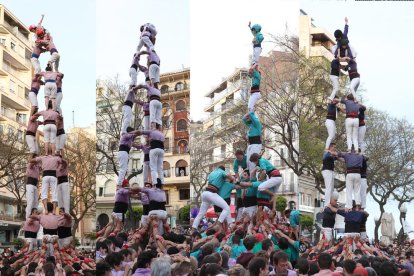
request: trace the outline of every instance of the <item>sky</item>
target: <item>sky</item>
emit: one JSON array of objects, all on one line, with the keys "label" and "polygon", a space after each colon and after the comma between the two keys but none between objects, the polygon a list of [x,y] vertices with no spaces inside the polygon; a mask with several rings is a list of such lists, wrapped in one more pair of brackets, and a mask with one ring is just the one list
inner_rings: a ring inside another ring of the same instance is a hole
[{"label": "sky", "polygon": [[[57,2],[50,0],[42,0],[40,4],[33,5],[33,1],[27,0],[3,0],[0,2],[27,26],[38,23],[42,14],[46,14],[43,22],[43,26],[50,31],[54,39],[55,44],[61,56],[58,70],[65,74],[62,87],[63,93],[63,98],[61,106],[65,120],[65,128],[73,127],[72,112],[74,110],[74,119],[76,127],[85,127],[95,123],[95,45],[95,1],[86,1],[78,0]],[[43,53],[40,58],[40,63],[43,71],[45,67],[50,56],[49,53]],[[44,109],[43,91],[42,87],[38,98],[40,109]]]},{"label": "sky", "polygon": [[191,118],[195,121],[206,117],[203,111],[208,99],[203,97],[224,78],[233,73],[236,68],[249,67],[249,56],[252,52],[252,46],[251,42],[253,37],[248,27],[249,20],[252,24],[259,23],[262,27],[262,32],[265,37],[264,39],[262,55],[273,49],[273,45],[268,42],[270,38],[266,33],[277,34],[284,34],[287,26],[290,33],[297,33],[299,5],[298,1],[278,0],[259,0],[254,2],[246,0],[228,0],[224,1],[213,0],[209,1],[191,1],[190,7],[191,15],[191,24],[190,28],[191,38]]},{"label": "sky", "polygon": [[[140,32],[139,29],[142,24],[150,22],[155,25],[158,33],[155,48],[161,60],[160,73],[172,71],[180,70],[184,67],[190,67],[190,38],[189,27],[190,23],[189,12],[189,0],[183,0],[135,1],[133,0],[118,1],[108,0],[98,0],[96,6],[96,46],[96,77],[102,79],[113,78],[118,75],[120,80],[126,83],[129,79],[129,70],[132,58],[138,44]],[[138,82],[145,82],[142,72],[138,77]]]},{"label": "sky", "polygon": [[[413,81],[412,66],[414,62],[414,55],[406,54],[412,52],[414,38],[411,34],[414,23],[414,6],[412,2],[368,1],[340,1],[318,0],[301,0],[299,7],[314,19],[313,23],[318,27],[323,27],[332,33],[337,29],[343,29],[345,16],[348,17],[349,30],[348,35],[350,42],[358,53],[357,59],[361,82],[360,88],[364,88],[363,96],[364,104],[387,112],[394,117],[404,118],[414,124],[414,110],[412,106],[414,95],[412,91]],[[373,199],[369,199],[367,209],[370,214],[367,224],[368,235],[373,238],[374,222],[374,217],[379,215],[379,209]],[[397,234],[401,226],[399,222],[399,213],[396,202],[389,201],[385,207],[387,212],[392,212],[396,221]],[[414,202],[408,206],[407,220],[414,228]],[[369,131],[369,118],[367,118],[367,131]],[[414,239],[414,232],[409,236]]]}]

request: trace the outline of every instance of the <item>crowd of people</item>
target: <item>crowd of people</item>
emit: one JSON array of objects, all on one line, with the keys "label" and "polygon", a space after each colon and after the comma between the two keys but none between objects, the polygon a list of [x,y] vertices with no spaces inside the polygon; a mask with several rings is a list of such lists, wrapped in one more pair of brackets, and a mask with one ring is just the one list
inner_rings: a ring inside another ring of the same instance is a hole
[{"label": "crowd of people", "polygon": [[[191,214],[191,228],[186,231],[171,228],[166,221],[165,203],[162,174],[158,169],[160,155],[154,151],[163,143],[157,119],[157,108],[151,97],[156,89],[156,80],[152,72],[139,64],[140,53],[135,53],[130,73],[131,85],[125,101],[119,159],[122,172],[119,176],[112,222],[99,231],[96,246],[96,275],[132,275],[137,276],[162,275],[209,275],[363,275],[412,275],[414,271],[414,243],[407,242],[401,246],[394,245],[370,244],[367,238],[365,226],[368,215],[364,210],[366,206],[366,190],[367,158],[364,154],[364,142],[365,126],[364,115],[365,107],[357,102],[356,92],[359,82],[355,59],[356,53],[348,40],[348,19],[344,31],[335,31],[337,45],[331,50],[335,57],[331,65],[331,78],[333,82],[333,91],[328,100],[328,114],[326,122],[328,137],[322,162],[325,185],[325,205],[322,221],[322,237],[316,245],[307,237],[301,236],[300,215],[298,210],[286,210],[280,215],[273,209],[275,194],[282,182],[281,173],[263,156],[262,143],[262,126],[254,105],[260,100],[260,89],[261,75],[258,64],[263,38],[260,24],[249,25],[253,38],[253,53],[249,72],[252,82],[247,114],[241,119],[246,126],[249,143],[246,152],[240,149],[236,151],[233,166],[234,176],[221,166],[213,170],[208,176],[208,185],[201,195],[201,207]],[[126,178],[129,151],[132,147],[142,149],[151,173],[144,173],[145,187],[130,187]],[[144,214],[139,228],[126,230],[123,223],[130,198],[140,198],[144,208]],[[343,209],[338,202],[339,196],[333,186],[335,160],[344,161],[347,168],[345,205]],[[347,152],[338,152],[334,143],[336,131],[335,123],[337,110],[346,112]],[[143,106],[144,115],[150,117],[144,121],[144,131],[129,128],[133,102]],[[156,32],[152,24],[142,25],[140,45],[147,48],[146,54],[153,51]],[[340,101],[336,95],[339,89],[339,73],[346,70],[350,78],[350,94]],[[335,240],[333,232],[337,214],[345,218],[345,235]],[[135,92],[141,88],[147,89],[150,97],[149,104],[135,99]],[[146,73],[147,85],[135,85],[138,69]],[[205,217],[207,211],[213,204],[218,220],[208,222]],[[236,211],[233,215],[230,208],[230,194],[236,188]],[[144,143],[138,144],[133,140],[140,135],[145,135]],[[341,101],[346,107],[336,107]]]},{"label": "crowd of people", "polygon": [[[35,40],[31,60],[34,70],[29,98],[31,109],[26,132],[26,140],[29,151],[26,173],[26,220],[23,226],[24,238],[22,247],[16,254],[12,251],[2,257],[2,264],[1,275],[38,275],[42,272],[44,276],[53,271],[61,276],[64,271],[70,272],[75,267],[85,271],[84,275],[92,275],[95,267],[95,260],[76,250],[72,233],[72,218],[70,214],[70,186],[68,176],[68,162],[64,155],[64,149],[66,137],[64,127],[61,104],[63,96],[62,91],[62,80],[64,76],[59,70],[60,55],[53,40],[51,33],[41,25],[45,16],[42,15],[40,22],[29,27],[30,32],[34,33]],[[43,72],[42,73],[39,58],[41,54],[48,51],[51,55]],[[44,110],[39,111],[39,103],[37,97],[43,84],[44,88]],[[44,150],[38,148],[40,133],[37,128],[43,124]],[[42,202],[43,209],[38,207],[39,196]],[[41,191],[40,196],[37,187],[41,182]],[[43,121],[39,121],[38,117],[43,117]]]}]

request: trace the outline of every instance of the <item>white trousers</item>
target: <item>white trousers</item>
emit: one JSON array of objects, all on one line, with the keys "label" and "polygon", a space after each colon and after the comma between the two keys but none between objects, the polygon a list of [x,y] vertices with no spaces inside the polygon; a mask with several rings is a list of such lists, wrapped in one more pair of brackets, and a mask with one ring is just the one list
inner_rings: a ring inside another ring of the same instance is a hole
[{"label": "white trousers", "polygon": [[360,82],[360,78],[355,78],[351,80],[350,85],[350,90],[355,100],[357,100],[357,96],[356,92],[359,86]]},{"label": "white trousers", "polygon": [[151,51],[154,49],[154,45],[153,44],[148,36],[142,36],[140,39],[139,43],[137,47],[137,53],[139,53],[141,49],[144,45]]},{"label": "white trousers", "polygon": [[334,190],[334,172],[331,170],[322,170],[322,175],[324,179],[325,187],[325,193],[324,197],[325,205],[331,204],[330,203],[331,196]]},{"label": "white trousers", "polygon": [[118,185],[121,185],[126,175],[128,168],[128,162],[129,156],[128,152],[124,151],[119,151],[118,154],[118,161],[119,167],[118,182],[117,180]]},{"label": "white trousers", "polygon": [[352,144],[354,145],[354,149],[357,150],[358,150],[358,137],[359,119],[357,118],[346,118],[345,123],[347,140],[347,144],[348,150],[351,150]]},{"label": "white trousers", "polygon": [[130,81],[130,85],[136,85],[137,83],[137,79],[138,73],[136,69],[131,67],[129,70],[129,75],[131,79]]},{"label": "white trousers", "polygon": [[38,58],[32,57],[31,60],[32,65],[34,69],[34,74],[37,74],[41,72],[40,62]]},{"label": "white trousers", "polygon": [[153,210],[148,213],[148,216],[154,215],[157,216],[158,220],[158,231],[160,235],[163,235],[164,233],[163,220],[165,220],[166,219],[168,215],[166,211],[162,210]]},{"label": "white trousers", "polygon": [[130,126],[131,122],[133,116],[132,109],[131,107],[127,105],[123,105],[122,110],[123,115],[122,119],[121,134],[121,135],[126,133],[127,128]]},{"label": "white trousers", "polygon": [[252,66],[256,65],[257,63],[258,65],[259,58],[262,51],[262,48],[260,47],[254,47],[253,49],[252,62]]},{"label": "white trousers", "polygon": [[31,214],[31,210],[38,207],[38,190],[37,186],[31,185],[32,184],[27,184],[26,187],[26,199],[27,203],[26,212],[26,219],[28,219]]},{"label": "white trousers", "polygon": [[360,149],[363,154],[366,148],[364,140],[366,131],[366,125],[362,126],[359,126],[358,131],[358,142],[359,147]]},{"label": "white trousers", "polygon": [[49,60],[50,65],[51,64],[54,64],[54,70],[55,72],[59,72],[59,66],[60,58],[60,54],[58,52],[54,52],[51,56]]},{"label": "white trousers", "polygon": [[42,184],[41,199],[43,200],[48,198],[48,193],[49,187],[51,188],[52,202],[58,202],[57,189],[57,178],[53,176],[43,176],[42,179]]},{"label": "white trousers", "polygon": [[51,99],[55,99],[56,97],[57,91],[57,87],[55,82],[46,82],[44,86],[44,95],[45,97],[49,97]]},{"label": "white trousers", "polygon": [[242,211],[242,215],[246,214],[251,218],[256,214],[257,208],[257,204],[256,206],[246,207],[244,207]]},{"label": "white trousers", "polygon": [[37,108],[38,104],[37,95],[35,92],[30,91],[28,97],[30,102],[32,106],[36,106]]},{"label": "white trousers", "polygon": [[58,239],[58,244],[60,249],[64,248],[68,246],[72,243],[73,239],[73,238],[71,235],[70,237],[62,238],[63,239]]},{"label": "white trousers", "polygon": [[148,164],[144,162],[143,165],[143,179],[144,183],[150,182],[148,180],[150,172],[150,168],[149,164]]},{"label": "white trousers", "polygon": [[251,93],[249,98],[248,107],[249,112],[254,112],[255,110],[255,105],[257,101],[261,98],[261,93],[259,92],[254,92],[256,93]]},{"label": "white trousers", "polygon": [[222,222],[226,219],[230,212],[230,208],[223,198],[220,197],[217,193],[213,193],[209,191],[204,191],[201,196],[202,200],[202,203],[200,207],[200,210],[192,225],[193,228],[197,229],[201,220],[207,212],[207,211],[211,204],[219,207],[223,209],[219,217],[218,222]]},{"label": "white trousers", "polygon": [[150,80],[153,80],[154,83],[159,83],[160,81],[160,69],[158,65],[156,64],[151,64],[149,67],[148,71]]},{"label": "white trousers", "polygon": [[330,75],[330,79],[332,83],[332,91],[330,97],[329,95],[329,99],[333,100],[336,95],[337,91],[338,93],[339,87],[339,77],[334,75]]},{"label": "white trousers", "polygon": [[25,238],[26,243],[29,244],[29,252],[33,251],[37,246],[37,239],[35,238]]},{"label": "white trousers", "polygon": [[357,205],[361,205],[361,190],[360,192],[361,184],[361,177],[359,173],[348,173],[346,176],[346,208],[352,208],[352,202],[353,196]]},{"label": "white trousers", "polygon": [[163,164],[164,158],[164,150],[159,148],[154,148],[156,149],[151,149],[149,153],[150,161],[150,167],[152,183],[154,186],[157,182],[157,178],[160,178],[162,184],[163,183],[164,184]]},{"label": "white trousers", "polygon": [[61,92],[57,92],[56,95],[56,108],[60,115],[62,115],[61,103],[63,98],[63,93]]},{"label": "white trousers", "polygon": [[332,239],[332,228],[327,228],[321,227],[321,231],[327,241],[331,241]]},{"label": "white trousers", "polygon": [[144,130],[150,130],[150,116],[148,115],[149,116],[144,116],[143,122]]},{"label": "white trousers", "polygon": [[160,101],[156,100],[151,100],[150,103],[150,122],[152,123],[156,123],[160,125],[162,125],[162,104]]},{"label": "white trousers", "polygon": [[282,182],[282,177],[271,177],[269,178],[258,186],[258,191],[262,191],[261,192],[275,187],[274,192],[277,192]]},{"label": "white trousers", "polygon": [[70,187],[68,182],[63,182],[65,183],[57,184],[58,204],[59,209],[61,207],[63,207],[65,209],[65,213],[69,213],[70,203]]},{"label": "white trousers", "polygon": [[44,142],[47,143],[55,144],[56,142],[56,135],[57,129],[55,124],[46,124],[43,129],[44,133]]},{"label": "white trousers", "polygon": [[366,208],[366,203],[367,187],[368,189],[367,182],[367,178],[361,178],[360,185],[360,190],[361,204],[361,208]]},{"label": "white trousers", "polygon": [[331,143],[332,143],[336,136],[336,121],[335,121],[331,119],[326,119],[325,123],[326,129],[327,127],[328,136],[326,140],[325,148],[328,149]]},{"label": "white trousers", "polygon": [[65,148],[64,147],[66,140],[66,134],[62,134],[56,137],[56,148],[57,150],[61,150]]},{"label": "white trousers", "polygon": [[262,149],[262,145],[260,144],[252,144],[248,145],[246,153],[247,163],[247,167],[251,173],[256,167],[256,164],[250,161],[250,157],[253,153],[257,153],[259,154]]},{"label": "white trousers", "polygon": [[26,140],[30,153],[38,153],[39,150],[38,149],[37,141],[36,140],[36,136],[30,135],[26,135]]}]

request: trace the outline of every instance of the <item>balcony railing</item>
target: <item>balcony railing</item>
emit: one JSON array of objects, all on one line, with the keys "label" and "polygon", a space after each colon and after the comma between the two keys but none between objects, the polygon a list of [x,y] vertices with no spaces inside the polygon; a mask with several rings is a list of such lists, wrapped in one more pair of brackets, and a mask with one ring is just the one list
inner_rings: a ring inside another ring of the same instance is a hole
[{"label": "balcony railing", "polygon": [[23,221],[23,218],[20,216],[16,215],[4,214],[0,214],[0,221],[12,221],[19,222]]}]

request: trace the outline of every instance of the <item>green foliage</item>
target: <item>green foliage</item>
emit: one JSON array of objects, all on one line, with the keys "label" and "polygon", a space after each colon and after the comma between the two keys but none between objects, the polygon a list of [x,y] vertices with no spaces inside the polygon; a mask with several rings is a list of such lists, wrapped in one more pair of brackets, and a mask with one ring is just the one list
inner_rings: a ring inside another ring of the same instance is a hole
[{"label": "green foliage", "polygon": [[[141,206],[132,206],[133,215],[137,220],[141,220],[141,218],[143,214],[143,207]],[[127,219],[128,219],[132,218],[130,217],[131,213],[130,215],[130,210],[128,210],[125,215]]]},{"label": "green foliage", "polygon": [[13,245],[14,245],[16,250],[20,250],[23,246],[23,241],[20,239],[14,239],[13,241]]},{"label": "green foliage", "polygon": [[187,206],[182,207],[179,212],[179,216],[180,220],[185,221],[189,221],[190,219],[190,210],[191,206],[189,205],[185,205]]},{"label": "green foliage", "polygon": [[74,240],[75,246],[80,246],[81,244],[79,238],[75,237],[74,236]]},{"label": "green foliage", "polygon": [[313,216],[309,215],[300,215],[300,224],[302,228],[302,229],[306,229],[305,228],[310,230],[313,225],[314,225],[314,221]]},{"label": "green foliage", "polygon": [[281,196],[277,196],[276,201],[276,210],[280,212],[283,212],[287,207],[287,201],[285,197]]},{"label": "green foliage", "polygon": [[96,232],[91,232],[89,233],[85,233],[85,237],[88,238],[93,241],[94,240],[96,240]]}]

